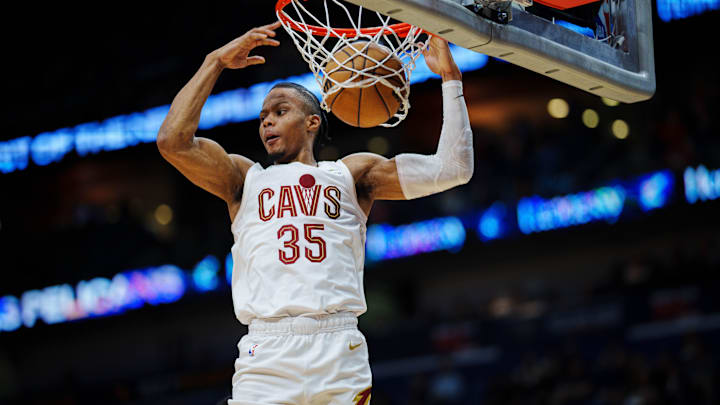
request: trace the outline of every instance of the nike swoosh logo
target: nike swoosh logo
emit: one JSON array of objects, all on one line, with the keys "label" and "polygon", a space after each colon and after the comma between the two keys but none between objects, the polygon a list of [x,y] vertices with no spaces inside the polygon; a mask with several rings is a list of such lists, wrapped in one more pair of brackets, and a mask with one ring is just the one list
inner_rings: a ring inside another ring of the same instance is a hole
[{"label": "nike swoosh logo", "polygon": [[362,343],[356,344],[358,345],[354,345],[351,343],[349,343],[349,350],[351,350],[351,351],[356,349],[357,348],[362,345]]}]

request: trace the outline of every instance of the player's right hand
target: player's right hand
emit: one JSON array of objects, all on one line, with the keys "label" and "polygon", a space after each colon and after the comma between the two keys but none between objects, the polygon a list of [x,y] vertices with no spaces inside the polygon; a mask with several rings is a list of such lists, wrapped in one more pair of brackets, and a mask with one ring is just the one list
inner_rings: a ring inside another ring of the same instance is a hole
[{"label": "player's right hand", "polygon": [[249,56],[250,51],[259,46],[279,46],[279,41],[272,39],[276,34],[274,30],[281,26],[279,21],[274,23],[254,28],[215,51],[217,55],[220,65],[225,68],[236,69],[240,69],[252,65],[261,64],[265,63],[265,58],[257,55]]},{"label": "player's right hand", "polygon": [[462,76],[459,69],[456,64],[450,51],[448,42],[440,37],[433,35],[429,41],[429,45],[426,49],[423,44],[419,44],[422,53],[429,69],[443,78],[443,81],[448,80],[461,80]]}]

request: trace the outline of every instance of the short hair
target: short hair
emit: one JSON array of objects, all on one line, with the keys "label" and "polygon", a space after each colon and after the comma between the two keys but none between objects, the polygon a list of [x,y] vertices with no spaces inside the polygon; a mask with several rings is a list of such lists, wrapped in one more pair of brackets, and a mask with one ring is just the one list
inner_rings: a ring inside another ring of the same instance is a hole
[{"label": "short hair", "polygon": [[320,116],[321,120],[320,126],[316,134],[313,147],[323,146],[330,141],[327,116],[321,107],[320,102],[317,97],[304,86],[291,82],[281,82],[274,85],[271,90],[278,88],[289,88],[295,90],[300,96],[306,107],[308,113]]}]

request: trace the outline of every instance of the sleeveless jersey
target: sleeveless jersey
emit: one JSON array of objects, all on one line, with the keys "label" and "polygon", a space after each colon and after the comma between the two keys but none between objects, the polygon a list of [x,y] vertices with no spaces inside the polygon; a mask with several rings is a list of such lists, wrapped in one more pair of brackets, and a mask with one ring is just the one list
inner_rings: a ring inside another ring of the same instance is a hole
[{"label": "sleeveless jersey", "polygon": [[264,169],[258,162],[247,171],[240,208],[231,226],[234,239],[233,247],[232,294],[235,313],[240,322],[248,325],[252,319],[351,312],[360,315],[366,311],[363,283],[364,250],[367,218],[358,203],[352,175],[343,162],[320,162],[316,167],[297,162],[274,165]]}]

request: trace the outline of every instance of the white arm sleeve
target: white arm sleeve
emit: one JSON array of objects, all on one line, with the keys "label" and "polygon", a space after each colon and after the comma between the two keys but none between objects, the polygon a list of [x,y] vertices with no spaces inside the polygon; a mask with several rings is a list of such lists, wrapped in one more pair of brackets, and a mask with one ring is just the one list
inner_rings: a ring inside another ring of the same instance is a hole
[{"label": "white arm sleeve", "polygon": [[457,80],[447,81],[442,83],[443,105],[443,125],[436,153],[432,155],[408,154],[399,154],[395,158],[399,179],[405,198],[410,199],[417,198],[440,192],[468,182],[472,176],[474,167],[473,156],[473,139],[467,109],[462,90],[462,82]]}]

